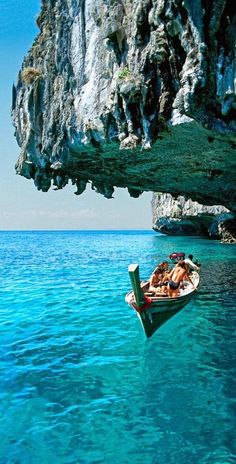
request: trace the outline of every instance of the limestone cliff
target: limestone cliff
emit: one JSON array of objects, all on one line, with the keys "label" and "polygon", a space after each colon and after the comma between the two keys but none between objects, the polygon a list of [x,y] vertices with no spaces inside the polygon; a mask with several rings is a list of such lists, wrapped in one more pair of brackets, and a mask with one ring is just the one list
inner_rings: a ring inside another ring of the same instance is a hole
[{"label": "limestone cliff", "polygon": [[42,0],[42,7],[37,21],[40,31],[23,63],[17,83],[13,90],[13,118],[21,153],[16,167],[17,173],[33,179],[37,188],[47,192],[51,185],[60,190],[71,180],[77,187],[77,194],[82,193],[88,183],[107,198],[111,198],[115,186],[128,188],[130,195],[137,197],[144,191],[159,191],[183,196],[207,205],[223,205],[232,211],[236,211],[235,108],[235,42],[236,18],[233,3],[228,0]]},{"label": "limestone cliff", "polygon": [[233,217],[225,207],[219,205],[211,206],[205,206],[191,200],[185,200],[183,196],[179,196],[175,199],[169,194],[156,193],[153,194],[152,203],[153,229],[159,232],[169,235],[186,235],[207,236],[213,238],[225,240],[229,242],[234,242],[233,238],[228,235],[226,238],[224,232],[228,223]]}]

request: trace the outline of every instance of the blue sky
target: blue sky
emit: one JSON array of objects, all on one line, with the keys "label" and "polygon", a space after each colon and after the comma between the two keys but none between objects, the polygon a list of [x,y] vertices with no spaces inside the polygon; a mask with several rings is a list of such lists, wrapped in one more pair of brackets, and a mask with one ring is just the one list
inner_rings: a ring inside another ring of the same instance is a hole
[{"label": "blue sky", "polygon": [[74,195],[74,187],[69,186],[61,191],[38,192],[34,186],[33,182],[15,174],[14,166],[20,151],[14,137],[14,129],[12,125],[10,115],[12,84],[16,81],[18,72],[24,57],[31,45],[35,36],[38,32],[35,19],[40,9],[40,0],[0,0],[0,52],[1,74],[0,97],[0,158],[1,168],[0,191],[0,230],[62,229],[151,229],[152,222],[151,215],[151,193],[145,193],[138,199],[131,199],[126,190],[122,189],[115,190],[115,199],[108,200],[90,189],[90,185],[81,196]]}]

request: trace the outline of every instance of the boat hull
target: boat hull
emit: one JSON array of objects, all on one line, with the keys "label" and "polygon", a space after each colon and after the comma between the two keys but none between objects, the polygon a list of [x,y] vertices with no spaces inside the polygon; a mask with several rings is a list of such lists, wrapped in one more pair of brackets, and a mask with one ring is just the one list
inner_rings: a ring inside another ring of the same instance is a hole
[{"label": "boat hull", "polygon": [[175,315],[182,309],[186,306],[191,299],[191,297],[183,300],[173,299],[171,300],[176,300],[171,302],[169,298],[168,301],[158,303],[158,304],[153,303],[148,309],[141,312],[142,313],[136,312],[139,318],[142,326],[147,338],[149,338],[166,322]]}]

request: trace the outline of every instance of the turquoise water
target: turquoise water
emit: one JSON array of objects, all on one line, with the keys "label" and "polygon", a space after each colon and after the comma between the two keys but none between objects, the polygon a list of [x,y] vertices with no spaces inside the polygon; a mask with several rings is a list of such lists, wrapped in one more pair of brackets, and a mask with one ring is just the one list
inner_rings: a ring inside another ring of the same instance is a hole
[{"label": "turquoise water", "polygon": [[[151,232],[1,232],[0,348],[1,352],[0,383],[0,425],[1,429],[0,464],[149,464],[231,464],[236,462],[235,405],[235,380],[236,376],[235,349],[236,247],[204,239],[164,237]],[[157,262],[175,250],[193,254],[202,262],[202,279],[201,286],[194,300],[160,329],[151,339],[146,340],[137,317],[124,301],[124,296],[130,287],[127,267],[132,262],[140,262],[141,278],[146,278]]]}]

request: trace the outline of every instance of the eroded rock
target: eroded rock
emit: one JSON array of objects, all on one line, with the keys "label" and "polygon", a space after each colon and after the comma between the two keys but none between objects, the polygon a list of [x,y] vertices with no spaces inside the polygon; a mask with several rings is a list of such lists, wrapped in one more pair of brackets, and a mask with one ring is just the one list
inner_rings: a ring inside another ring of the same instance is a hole
[{"label": "eroded rock", "polygon": [[233,214],[228,211],[225,207],[219,205],[211,206],[205,206],[191,200],[192,199],[187,200],[183,197],[179,196],[175,199],[169,194],[153,193],[152,204],[153,229],[164,234],[171,235],[204,236],[233,243],[236,238],[236,234],[234,237],[235,225],[233,228],[234,219]]},{"label": "eroded rock", "polygon": [[37,21],[40,32],[23,63],[17,83],[13,90],[13,119],[21,152],[16,168],[18,174],[33,178],[37,188],[46,191],[53,185],[62,189],[70,179],[76,186],[78,195],[83,192],[88,182],[94,189],[108,198],[113,196],[114,186],[127,188],[132,196],[136,197],[144,191],[159,191],[187,197],[206,205],[223,205],[232,211],[236,211],[235,108],[235,21],[234,9],[230,0],[180,0],[122,0],[85,0],[78,2],[71,0],[43,0],[41,12]]}]

